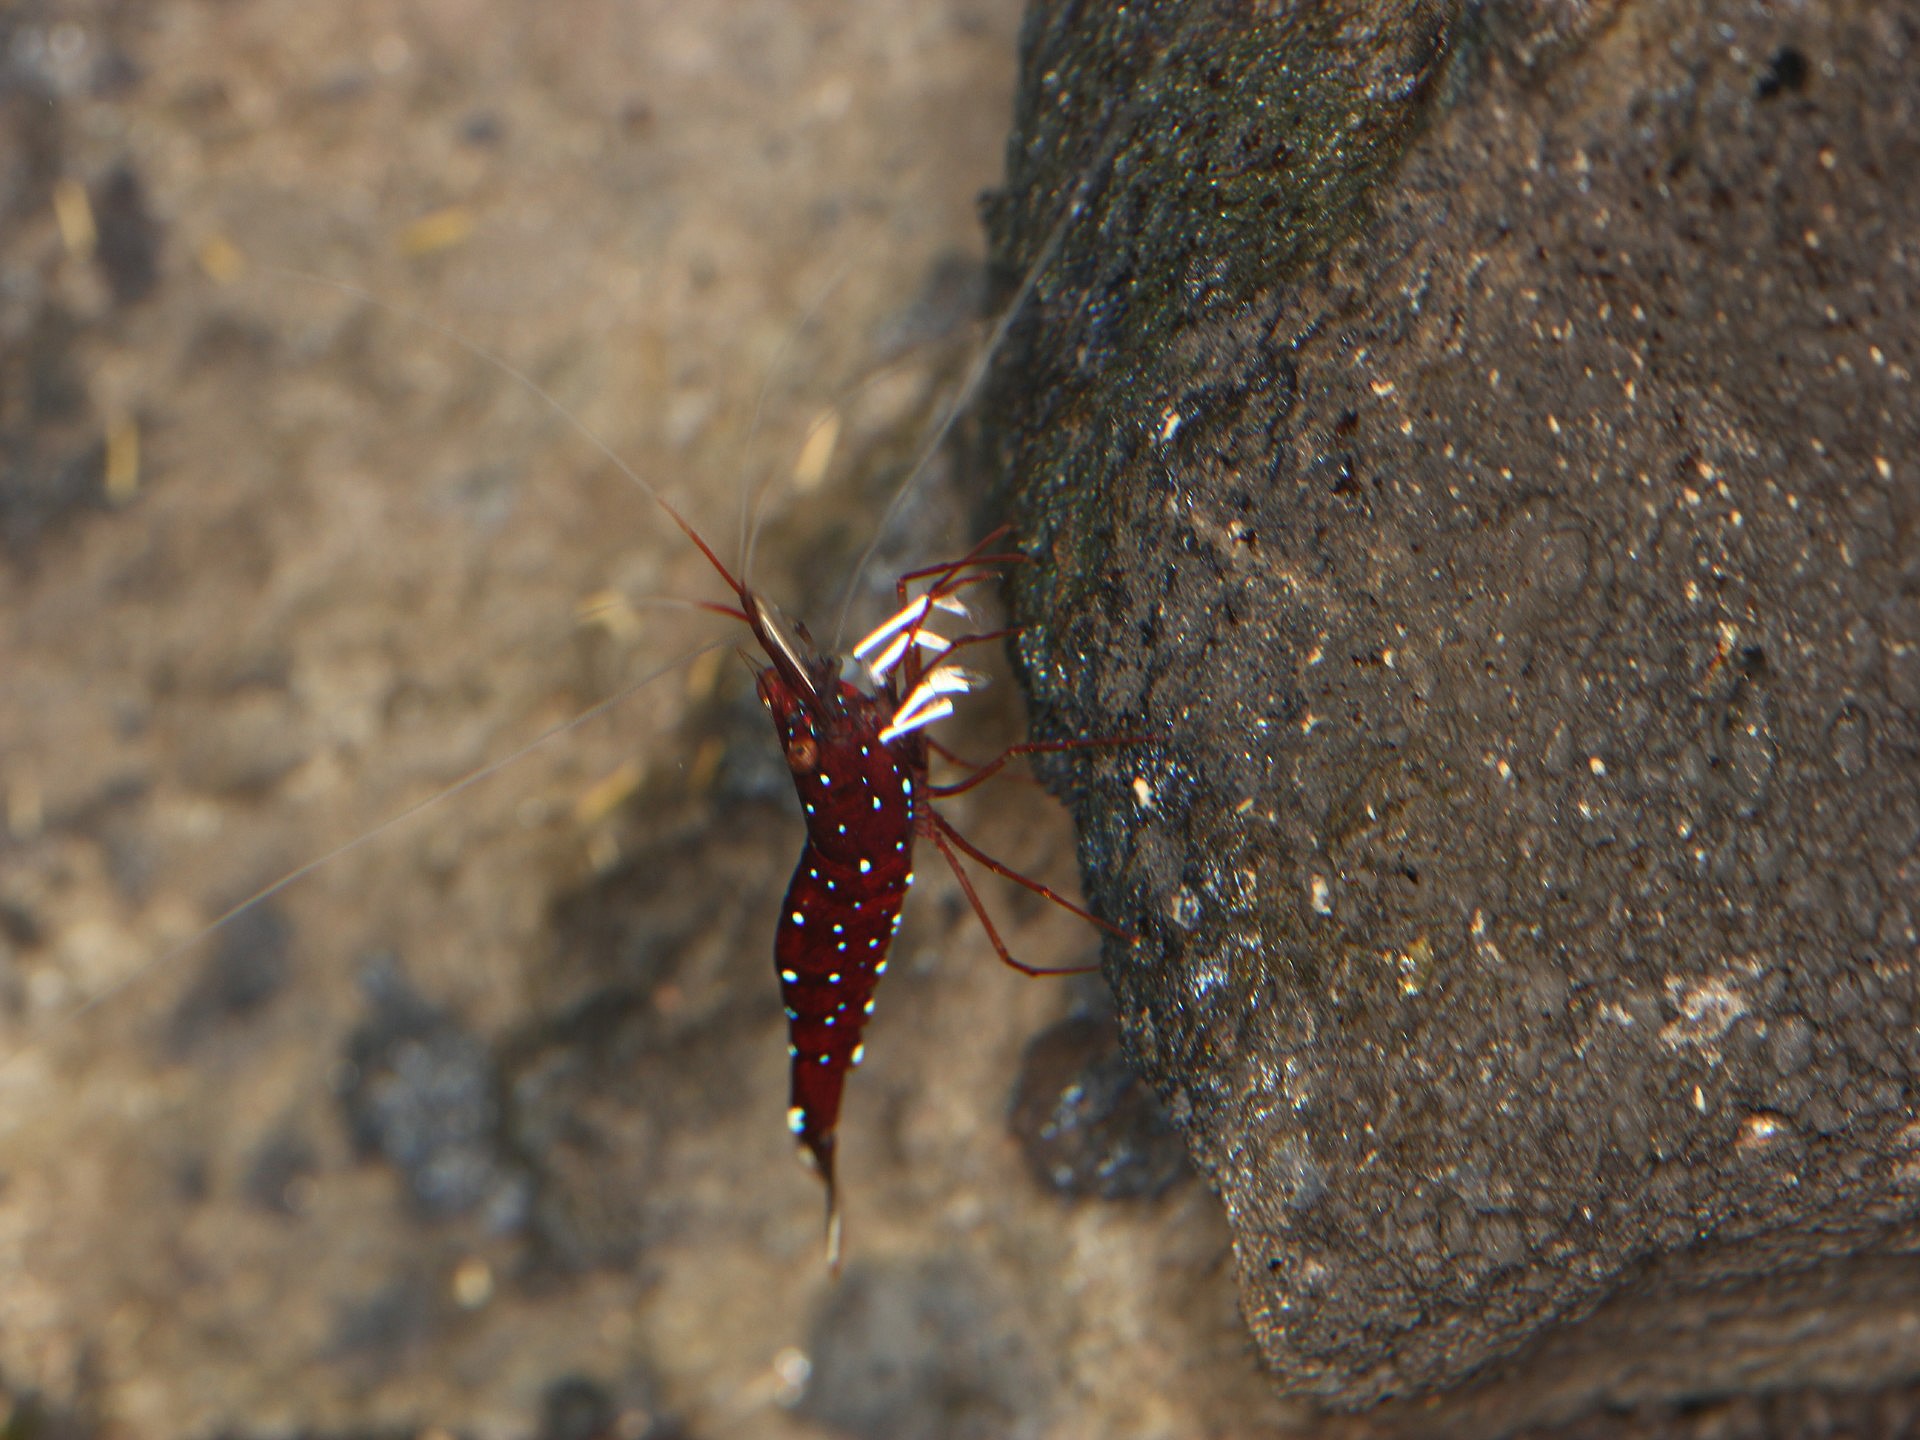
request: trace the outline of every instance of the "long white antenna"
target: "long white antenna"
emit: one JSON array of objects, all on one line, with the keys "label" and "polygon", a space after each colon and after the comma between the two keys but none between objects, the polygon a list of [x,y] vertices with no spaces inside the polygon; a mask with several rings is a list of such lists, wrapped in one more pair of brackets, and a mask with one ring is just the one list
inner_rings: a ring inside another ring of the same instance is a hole
[{"label": "long white antenna", "polygon": [[0,1080],[24,1056],[52,1035],[114,999],[152,973],[156,973],[199,946],[243,912],[275,896],[301,880],[471,788],[490,779],[546,745],[625,703],[655,680],[727,642],[714,641],[682,654],[654,669],[613,696],[549,728],[503,757],[475,768],[446,787],[406,807],[371,828],[308,861],[238,901],[185,940],[151,958],[52,1021],[33,1041],[0,1058]]},{"label": "long white antenna", "polygon": [[848,577],[833,634],[837,651],[864,574],[878,552],[889,526],[978,391],[997,352],[1059,250],[1069,230],[1083,212],[1088,195],[1123,144],[1131,118],[1142,101],[1156,94],[1156,82],[1168,67],[1177,49],[1171,37],[1161,42],[1151,66],[1131,87],[1129,100],[1101,122],[1102,144],[1092,160],[1084,167],[1013,296],[1004,307],[984,345],[972,363],[958,391],[918,453],[911,469],[877,522],[873,534]]}]

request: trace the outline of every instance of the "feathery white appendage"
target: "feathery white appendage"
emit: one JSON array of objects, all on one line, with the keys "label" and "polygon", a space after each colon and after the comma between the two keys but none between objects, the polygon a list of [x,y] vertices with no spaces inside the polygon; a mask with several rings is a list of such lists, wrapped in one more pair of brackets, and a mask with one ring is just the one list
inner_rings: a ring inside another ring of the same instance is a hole
[{"label": "feathery white appendage", "polygon": [[881,731],[878,737],[882,744],[952,714],[953,706],[948,696],[968,692],[985,683],[985,677],[958,667],[949,666],[936,669],[925,676],[898,708],[888,726]]},{"label": "feathery white appendage", "polygon": [[931,601],[924,595],[909,602],[859,642],[851,652],[856,659],[867,661],[869,651],[876,650],[902,631],[910,632],[927,616]]},{"label": "feathery white appendage", "polygon": [[895,636],[882,653],[868,664],[877,682],[884,682],[887,675],[905,654],[911,643],[937,657],[946,653],[951,647],[951,642],[934,632],[917,628]]},{"label": "feathery white appendage", "polygon": [[950,700],[941,697],[909,714],[903,706],[900,717],[880,731],[878,737],[880,743],[887,744],[908,733],[951,715],[954,708]]},{"label": "feathery white appendage", "polygon": [[852,652],[853,659],[864,664],[875,685],[881,685],[911,647],[916,646],[935,657],[945,655],[953,642],[933,631],[923,628],[931,609],[936,608],[971,619],[971,614],[956,597],[922,595],[911,600],[856,645]]}]

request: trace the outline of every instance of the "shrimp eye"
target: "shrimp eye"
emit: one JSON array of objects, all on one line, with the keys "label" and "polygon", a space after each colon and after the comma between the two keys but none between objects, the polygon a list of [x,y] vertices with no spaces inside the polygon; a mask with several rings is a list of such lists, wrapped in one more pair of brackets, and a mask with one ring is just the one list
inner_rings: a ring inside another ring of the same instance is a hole
[{"label": "shrimp eye", "polygon": [[819,756],[818,745],[811,735],[797,734],[786,745],[786,757],[791,770],[797,772],[809,772],[816,767]]}]

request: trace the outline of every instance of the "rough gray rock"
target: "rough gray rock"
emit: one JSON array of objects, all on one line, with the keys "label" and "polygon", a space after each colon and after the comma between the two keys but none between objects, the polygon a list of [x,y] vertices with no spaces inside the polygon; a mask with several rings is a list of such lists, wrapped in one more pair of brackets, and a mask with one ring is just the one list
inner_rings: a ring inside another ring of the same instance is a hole
[{"label": "rough gray rock", "polygon": [[1015,1085],[1008,1128],[1020,1144],[1036,1182],[1061,1196],[1115,1201],[1157,1197],[1191,1174],[1182,1142],[1155,1094],[1139,1082],[1123,1053],[1118,1027],[1107,1013],[1071,1015],[1037,1035],[1027,1047]]},{"label": "rough gray rock", "polygon": [[1415,1419],[1429,1433],[1486,1433],[1584,1408],[1789,1385],[1890,1383],[1920,1371],[1911,1283],[1885,1284],[1920,1234],[1916,845],[1920,840],[1920,275],[1920,19],[1910,7],[1719,0],[1389,5],[1322,2],[1260,9],[1172,4],[1034,12],[1008,188],[990,210],[1003,278],[1055,247],[1001,361],[987,426],[1025,546],[1045,561],[1018,576],[1022,663],[1043,732],[1149,736],[1088,765],[1076,803],[1090,891],[1140,938],[1106,956],[1132,1050],[1171,1103],[1233,1223],[1244,1314],[1280,1382],[1342,1408],[1451,1390]]}]

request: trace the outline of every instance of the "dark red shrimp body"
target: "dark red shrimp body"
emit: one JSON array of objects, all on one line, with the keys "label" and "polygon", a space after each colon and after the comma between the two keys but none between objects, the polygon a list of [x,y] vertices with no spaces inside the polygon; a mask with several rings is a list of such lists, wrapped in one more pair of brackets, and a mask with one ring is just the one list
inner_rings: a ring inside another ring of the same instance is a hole
[{"label": "dark red shrimp body", "polygon": [[[981,577],[960,577],[964,561],[917,599],[903,605],[844,662],[817,653],[806,633],[748,591],[742,595],[744,617],[770,662],[757,676],[758,693],[773,718],[804,814],[807,838],[784,899],[776,933],[775,962],[789,1026],[790,1084],[788,1124],[826,1185],[829,1258],[838,1261],[839,1226],[835,1164],[836,1132],[847,1073],[863,1058],[862,1037],[913,875],[912,845],[922,829],[940,823],[928,804],[929,744],[923,726],[951,710],[949,695],[971,688],[977,677],[941,663],[953,645],[926,627],[935,605],[964,613],[951,592]],[[922,649],[936,655],[930,666],[921,664]]]},{"label": "dark red shrimp body", "polygon": [[791,1083],[788,1123],[833,1192],[835,1135],[846,1074],[863,1057],[862,1034],[913,875],[912,852],[919,799],[928,779],[926,738],[918,730],[883,743],[880,736],[896,709],[891,699],[869,695],[835,675],[810,692],[792,688],[775,665],[760,674],[759,693],[773,715],[805,814],[808,836],[783,904],[775,940],[775,961],[790,1031]]}]

